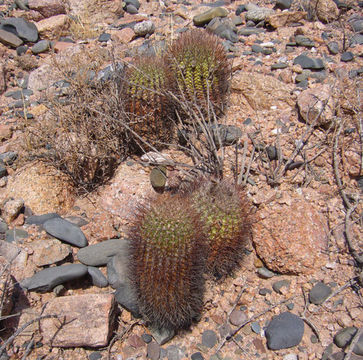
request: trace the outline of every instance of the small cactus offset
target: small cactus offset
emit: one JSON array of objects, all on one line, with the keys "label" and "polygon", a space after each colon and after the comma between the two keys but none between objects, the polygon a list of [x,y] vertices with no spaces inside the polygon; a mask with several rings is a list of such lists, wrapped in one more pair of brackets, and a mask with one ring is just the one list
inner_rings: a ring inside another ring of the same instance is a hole
[{"label": "small cactus offset", "polygon": [[244,192],[239,186],[231,184],[226,181],[219,182],[215,182],[205,179],[196,181],[189,193],[192,199],[193,207],[199,214],[203,223],[204,232],[206,232],[209,251],[206,267],[209,272],[218,277],[227,275],[231,273],[239,263],[243,256],[243,251],[249,240],[251,235],[251,224],[252,218],[251,211],[251,207]]},{"label": "small cactus offset", "polygon": [[155,146],[164,142],[168,142],[172,136],[173,127],[174,109],[173,104],[165,94],[165,90],[169,88],[170,75],[168,66],[163,58],[159,57],[144,56],[139,58],[131,65],[126,69],[124,79],[121,95],[121,99],[124,104],[124,109],[130,120],[130,127],[141,137],[148,142]]},{"label": "small cactus offset", "polygon": [[200,231],[201,225],[198,219],[198,214],[192,210],[188,199],[178,195],[165,194],[157,196],[156,200],[141,208],[136,216],[130,236],[130,278],[136,290],[141,314],[156,328],[166,328],[175,330],[189,326],[194,318],[198,317],[202,309],[203,302],[204,282],[203,278],[204,266],[205,241],[204,236]]},{"label": "small cactus offset", "polygon": [[170,47],[168,56],[171,66],[174,71],[175,81],[177,87],[176,91],[183,94],[188,101],[197,102],[195,103],[205,108],[209,101],[214,107],[216,113],[220,113],[226,104],[226,100],[229,87],[229,82],[231,75],[231,65],[227,58],[225,50],[218,37],[200,29],[196,29],[191,31],[183,33]]}]

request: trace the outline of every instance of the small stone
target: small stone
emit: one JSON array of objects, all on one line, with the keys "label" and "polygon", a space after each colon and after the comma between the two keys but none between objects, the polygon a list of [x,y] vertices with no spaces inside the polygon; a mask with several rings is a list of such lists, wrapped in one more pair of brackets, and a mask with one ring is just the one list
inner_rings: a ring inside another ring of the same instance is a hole
[{"label": "small stone", "polygon": [[136,36],[145,36],[149,34],[153,34],[155,30],[155,26],[153,22],[151,20],[147,20],[140,23],[135,24],[134,29]]},{"label": "small stone", "polygon": [[80,264],[72,264],[68,265],[64,265],[56,267],[47,268],[35,273],[32,277],[24,279],[21,283],[21,287],[25,288],[30,291],[34,291],[45,292],[51,290],[56,286],[65,282],[82,277],[87,274],[87,266]]},{"label": "small stone", "polygon": [[258,322],[252,322],[251,325],[251,329],[254,333],[259,334],[261,333],[261,328]]},{"label": "small stone", "polygon": [[322,59],[318,58],[311,58],[305,55],[298,55],[294,60],[293,64],[296,65],[298,64],[299,65],[304,69],[312,69],[317,70],[324,69],[325,67],[323,62]]},{"label": "small stone", "polygon": [[113,256],[107,264],[107,277],[110,284],[114,289],[116,289],[123,284],[128,283],[128,264],[129,260],[126,253],[120,252]]},{"label": "small stone", "polygon": [[286,305],[287,309],[291,311],[292,310],[294,309],[294,303],[290,303]]},{"label": "small stone", "polygon": [[102,356],[101,352],[97,351],[93,352],[89,355],[89,360],[99,360],[103,357]]},{"label": "small stone", "polygon": [[265,335],[267,339],[267,344],[270,350],[278,350],[292,347],[297,345],[301,342],[304,332],[304,323],[302,319],[295,315],[289,312],[284,312],[274,317],[270,322],[267,327],[265,331]]},{"label": "small stone", "polygon": [[262,267],[258,269],[257,272],[260,277],[264,279],[268,279],[271,278],[276,275],[275,273],[271,271],[264,267]]},{"label": "small stone", "polygon": [[313,41],[309,38],[305,36],[301,35],[296,35],[295,38],[296,44],[299,46],[301,46],[305,47],[310,48],[315,46],[314,41]]},{"label": "small stone", "polygon": [[271,70],[284,69],[288,67],[288,64],[284,63],[276,63],[272,65],[271,66]]},{"label": "small stone", "polygon": [[330,54],[335,55],[339,53],[339,46],[338,42],[334,41],[330,41],[327,45],[328,49]]},{"label": "small stone", "polygon": [[252,20],[254,23],[258,23],[265,20],[268,16],[273,14],[275,12],[271,9],[267,8],[259,8],[259,7],[254,9],[248,10],[245,16],[246,21]]},{"label": "small stone", "polygon": [[286,280],[282,280],[275,282],[272,286],[273,290],[277,293],[282,294],[281,290],[283,287],[288,288],[289,288],[290,284],[290,281]]},{"label": "small stone", "polygon": [[314,344],[318,343],[319,341],[319,340],[315,334],[312,334],[310,338],[311,343]]},{"label": "small stone", "polygon": [[225,10],[227,9],[220,7],[216,7],[218,8],[213,8],[199,15],[198,15],[193,18],[193,22],[195,26],[203,26],[208,23],[213,19],[217,17],[226,17],[228,14],[228,10]]},{"label": "small stone", "polygon": [[253,35],[255,34],[259,34],[265,32],[265,30],[260,28],[250,27],[245,27],[238,30],[238,35],[247,36]]},{"label": "small stone", "polygon": [[57,217],[46,221],[43,226],[47,233],[58,239],[69,243],[74,246],[83,247],[87,246],[88,243],[86,238],[81,229],[70,222],[62,218],[57,218]]},{"label": "small stone", "polygon": [[24,239],[29,237],[28,232],[22,229],[16,228],[12,228],[14,229],[10,229],[5,232],[5,241],[9,242],[10,243],[17,243],[20,239]]},{"label": "small stone", "polygon": [[88,266],[88,274],[91,276],[92,282],[93,285],[98,287],[101,288],[106,287],[108,284],[108,282],[106,278],[103,274],[98,268],[90,266]]},{"label": "small stone", "polygon": [[16,49],[16,52],[18,56],[20,56],[26,53],[26,52],[28,48],[28,47],[24,45],[20,45],[22,46],[18,46]]},{"label": "small stone", "polygon": [[275,146],[267,146],[266,149],[267,154],[270,161],[275,160],[279,159],[278,158],[278,154],[277,149]]},{"label": "small stone", "polygon": [[272,292],[270,289],[266,288],[261,288],[259,291],[259,295],[266,296],[267,294],[271,294]]},{"label": "small stone", "polygon": [[0,178],[2,178],[8,175],[8,173],[6,167],[2,164],[0,162]]},{"label": "small stone", "polygon": [[351,37],[350,42],[350,46],[353,47],[356,45],[362,45],[363,43],[363,34],[355,34],[355,35]]},{"label": "small stone", "polygon": [[126,12],[130,14],[136,14],[138,13],[138,9],[133,5],[132,4],[128,4],[127,6],[126,4]]},{"label": "small stone", "polygon": [[10,47],[16,48],[22,45],[23,43],[23,41],[17,36],[10,32],[0,29],[0,42],[5,45],[8,46],[12,46]]},{"label": "small stone", "polygon": [[286,354],[288,355],[284,355],[283,360],[298,360],[298,355],[296,354]]},{"label": "small stone", "polygon": [[155,340],[159,345],[162,345],[169,341],[174,337],[175,333],[175,331],[170,329],[164,329],[166,328],[159,329],[149,328],[151,334]]},{"label": "small stone", "polygon": [[110,40],[111,38],[111,34],[107,33],[104,33],[100,34],[100,35],[98,39],[99,42],[106,42]]},{"label": "small stone", "polygon": [[211,330],[205,330],[202,335],[202,345],[206,346],[208,348],[212,348],[216,345],[217,341],[217,336],[215,332]]},{"label": "small stone", "polygon": [[137,10],[139,9],[141,5],[139,1],[140,0],[126,0],[125,3],[127,5],[133,5]]},{"label": "small stone", "polygon": [[191,360],[204,360],[204,358],[202,354],[200,353],[202,352],[195,352],[197,353],[193,353],[191,356]]},{"label": "small stone", "polygon": [[148,344],[152,341],[152,336],[150,334],[144,333],[141,337],[144,342]]},{"label": "small stone", "polygon": [[22,199],[8,199],[5,203],[3,207],[3,210],[2,215],[5,222],[9,224],[11,222],[15,219],[17,218],[21,211],[24,207],[24,200]]},{"label": "small stone", "polygon": [[38,267],[50,265],[61,261],[71,254],[72,250],[70,246],[62,243],[58,240],[54,239],[46,239],[44,240],[37,240],[33,241],[30,245],[33,251],[33,261]]},{"label": "small stone", "polygon": [[238,17],[242,12],[246,11],[246,8],[244,4],[240,5],[238,5],[238,6],[235,13]]},{"label": "small stone", "polygon": [[241,311],[237,309],[234,309],[230,315],[229,318],[230,323],[235,326],[239,326],[240,325],[247,320],[247,316],[246,313]]},{"label": "small stone", "polygon": [[357,328],[355,327],[346,327],[348,328],[341,329],[334,337],[334,344],[340,348],[344,348],[349,345],[357,332]]},{"label": "small stone", "polygon": [[345,62],[349,62],[353,60],[354,58],[354,54],[352,52],[348,51],[343,53],[342,53],[341,57],[341,61]]},{"label": "small stone", "polygon": [[158,360],[160,357],[160,345],[155,342],[150,342],[147,346],[147,357],[151,359],[152,360]]},{"label": "small stone", "polygon": [[50,43],[49,40],[41,40],[34,44],[31,49],[32,53],[36,55],[37,54],[42,53],[48,51],[50,47]]},{"label": "small stone", "polygon": [[285,10],[290,8],[292,3],[292,0],[276,0],[276,2],[275,7],[282,10]]},{"label": "small stone", "polygon": [[231,334],[232,330],[232,329],[229,324],[225,323],[218,328],[218,331],[221,338],[225,338]]},{"label": "small stone", "polygon": [[167,178],[166,170],[167,172],[167,170],[165,166],[159,166],[153,168],[150,173],[150,182],[155,191],[160,192],[164,190],[166,184]]},{"label": "small stone", "polygon": [[328,286],[322,282],[319,282],[310,290],[309,295],[309,299],[310,303],[317,305],[319,305],[323,303],[330,295],[332,293],[332,289]]}]

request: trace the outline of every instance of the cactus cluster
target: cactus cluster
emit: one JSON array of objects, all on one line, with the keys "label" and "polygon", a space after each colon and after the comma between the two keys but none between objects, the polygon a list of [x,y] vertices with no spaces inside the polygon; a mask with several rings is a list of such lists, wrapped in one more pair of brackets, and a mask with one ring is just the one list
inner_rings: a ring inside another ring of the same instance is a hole
[{"label": "cactus cluster", "polygon": [[148,202],[139,209],[130,232],[130,277],[136,291],[141,314],[156,328],[166,328],[175,330],[189,326],[202,310],[204,286],[204,273],[211,273],[218,276],[227,275],[234,270],[242,256],[245,245],[249,238],[251,224],[250,207],[242,189],[226,182],[216,183],[203,179],[196,182],[188,190],[175,194],[165,193]]},{"label": "cactus cluster", "polygon": [[159,143],[166,143],[174,136],[173,129],[176,118],[175,110],[178,106],[178,112],[183,118],[188,116],[180,106],[180,102],[187,102],[197,105],[204,115],[208,113],[206,109],[212,106],[216,115],[220,115],[225,106],[231,73],[231,67],[223,46],[217,36],[208,33],[204,30],[198,29],[183,33],[176,41],[166,48],[165,52],[159,55],[138,57],[126,70],[122,80],[124,85],[121,92],[121,99],[124,105],[124,109],[130,118],[130,126],[136,133],[154,146]]}]

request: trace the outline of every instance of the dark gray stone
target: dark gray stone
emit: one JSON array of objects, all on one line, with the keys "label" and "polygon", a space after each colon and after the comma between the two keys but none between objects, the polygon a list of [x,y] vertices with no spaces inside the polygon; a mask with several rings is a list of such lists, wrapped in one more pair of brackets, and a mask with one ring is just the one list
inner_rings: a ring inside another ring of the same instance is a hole
[{"label": "dark gray stone", "polygon": [[141,335],[142,340],[146,343],[148,344],[149,343],[152,341],[152,336],[149,334],[145,333]]},{"label": "dark gray stone", "polygon": [[56,217],[51,219],[44,222],[43,226],[47,233],[58,239],[66,242],[72,245],[79,247],[84,247],[88,244],[87,240],[85,236],[79,227],[64,219],[60,217],[58,218]]},{"label": "dark gray stone", "polygon": [[239,29],[237,34],[240,35],[245,36],[249,36],[255,34],[259,34],[265,32],[265,30],[260,28],[249,27],[246,27]]},{"label": "dark gray stone", "polygon": [[26,52],[28,48],[28,47],[24,45],[20,45],[22,46],[18,46],[16,49],[16,52],[18,56],[20,56],[26,53]]},{"label": "dark gray stone", "polygon": [[159,345],[162,345],[171,340],[175,335],[175,331],[173,330],[163,328],[161,329],[157,329],[150,327],[149,330],[151,334],[155,340]]},{"label": "dark gray stone", "polygon": [[358,18],[356,19],[351,20],[353,21],[349,21],[350,24],[354,32],[359,33],[363,32],[363,18]]},{"label": "dark gray stone", "polygon": [[266,279],[271,278],[276,275],[275,273],[271,271],[264,267],[260,267],[262,268],[258,268],[257,272],[260,277]]},{"label": "dark gray stone", "polygon": [[264,296],[268,295],[266,294],[271,294],[272,292],[270,289],[266,288],[261,288],[259,291],[259,295]]},{"label": "dark gray stone", "polygon": [[138,9],[133,5],[132,4],[128,4],[127,6],[126,4],[126,12],[130,14],[136,14],[138,13]]},{"label": "dark gray stone", "polygon": [[97,351],[93,352],[89,355],[89,360],[98,360],[102,358],[102,356],[101,352]]},{"label": "dark gray stone", "polygon": [[277,9],[286,10],[284,9],[289,9],[291,7],[292,1],[293,0],[276,0],[275,8],[276,7]]},{"label": "dark gray stone", "polygon": [[22,40],[32,42],[36,42],[38,39],[38,32],[37,28],[35,24],[23,18],[9,18],[0,21],[0,29],[10,32],[22,39]]},{"label": "dark gray stone", "polygon": [[15,243],[19,240],[23,239],[28,238],[29,235],[28,232],[22,229],[16,228],[12,229],[10,229],[5,232],[5,240],[10,243],[15,242]]},{"label": "dark gray stone", "polygon": [[24,1],[20,0],[16,0],[14,1],[18,8],[22,10],[27,11],[29,10],[28,5],[27,7],[28,1],[26,0]]},{"label": "dark gray stone", "polygon": [[0,162],[2,162],[6,165],[11,166],[16,160],[18,156],[18,153],[16,152],[10,151],[8,152],[7,152],[0,154]]},{"label": "dark gray stone", "polygon": [[309,69],[320,70],[325,68],[323,61],[319,58],[311,58],[303,54],[298,56],[294,59],[294,65],[299,65],[304,69]]},{"label": "dark gray stone", "polygon": [[274,146],[271,145],[266,147],[266,152],[268,157],[270,161],[275,160],[279,159],[278,158],[278,155],[277,148]]},{"label": "dark gray stone", "polygon": [[104,33],[100,34],[100,35],[98,39],[99,42],[106,42],[110,40],[111,38],[111,34],[107,33]]},{"label": "dark gray stone", "polygon": [[102,266],[106,265],[110,261],[113,256],[121,252],[126,252],[128,247],[128,241],[123,239],[111,239],[93,245],[87,246],[79,250],[77,254],[77,257],[80,262],[86,265],[97,266]]},{"label": "dark gray stone", "polygon": [[261,333],[261,328],[258,322],[252,322],[251,325],[251,329],[254,333],[259,334]]},{"label": "dark gray stone", "polygon": [[137,10],[140,8],[140,2],[137,0],[125,0],[124,3],[125,1],[126,5],[130,5],[134,6]]},{"label": "dark gray stone", "polygon": [[245,5],[239,5],[236,10],[235,14],[238,16],[243,12],[247,11],[246,10],[246,9]]},{"label": "dark gray stone", "polygon": [[355,34],[350,40],[350,45],[351,47],[357,45],[362,45],[363,43],[363,35],[361,34]]},{"label": "dark gray stone", "polygon": [[122,284],[129,282],[128,271],[128,267],[129,259],[126,252],[120,252],[113,256],[107,264],[107,274],[108,280],[112,288],[116,289]]},{"label": "dark gray stone", "polygon": [[361,191],[362,193],[363,191],[363,176],[361,176],[356,180],[357,182],[357,184]]},{"label": "dark gray stone", "polygon": [[12,46],[10,47],[16,48],[22,45],[23,43],[23,42],[19,37],[12,33],[11,32],[0,29],[0,42],[5,45],[8,46]]},{"label": "dark gray stone", "polygon": [[215,18],[208,24],[207,28],[209,31],[223,39],[227,40],[233,43],[234,43],[238,42],[237,29],[230,19],[222,18]]},{"label": "dark gray stone", "polygon": [[305,36],[301,35],[296,35],[295,37],[295,41],[298,46],[301,46],[310,48],[315,46],[314,40],[313,42],[310,38],[309,38]]},{"label": "dark gray stone", "polygon": [[90,266],[88,266],[88,273],[90,276],[92,280],[93,285],[96,286],[100,288],[106,287],[108,284],[108,282],[106,278],[103,274],[98,268]]},{"label": "dark gray stone", "polygon": [[0,178],[2,178],[8,175],[8,173],[6,168],[1,162],[0,165]]},{"label": "dark gray stone", "polygon": [[336,346],[338,346],[340,348],[344,348],[349,345],[357,332],[357,328],[355,327],[348,327],[342,329],[335,335],[333,340]]},{"label": "dark gray stone", "polygon": [[309,295],[309,299],[310,303],[317,305],[319,305],[323,303],[329,296],[332,292],[332,289],[328,286],[322,282],[319,282],[310,290]]},{"label": "dark gray stone", "polygon": [[216,7],[209,10],[201,14],[194,16],[193,21],[194,25],[198,27],[203,26],[207,24],[213,19],[217,17],[225,17],[228,15],[228,11],[224,8],[220,7]]},{"label": "dark gray stone", "polygon": [[46,213],[48,214],[38,215],[32,215],[26,218],[25,223],[28,224],[42,225],[47,221],[54,218],[61,218],[59,217],[61,216],[56,213]]},{"label": "dark gray stone", "polygon": [[330,54],[335,55],[339,53],[339,46],[338,42],[334,41],[330,41],[327,45],[328,49]]},{"label": "dark gray stone", "polygon": [[199,352],[195,352],[197,353],[193,353],[191,356],[191,360],[204,360],[204,359],[203,355]]},{"label": "dark gray stone", "polygon": [[211,330],[205,330],[202,335],[202,345],[206,346],[208,348],[213,348],[217,343],[217,336],[215,332]]},{"label": "dark gray stone", "polygon": [[267,327],[265,331],[265,335],[267,339],[267,344],[269,349],[274,350],[289,348],[297,345],[301,342],[304,332],[304,323],[302,319],[295,315],[289,312],[284,312],[274,317],[270,322]]},{"label": "dark gray stone", "polygon": [[121,284],[115,293],[115,300],[123,307],[130,312],[131,312],[134,317],[141,317],[141,316],[138,304],[136,292],[135,291],[132,287],[128,281],[127,283]]},{"label": "dark gray stone", "polygon": [[58,285],[62,284],[68,281],[80,278],[87,274],[87,266],[80,264],[71,264],[69,265],[64,265],[55,267],[47,268],[38,272],[31,277],[25,279],[20,283],[21,287],[22,287],[30,291],[34,291],[45,292],[51,290]]},{"label": "dark gray stone", "polygon": [[34,55],[39,54],[48,51],[50,48],[50,44],[49,40],[41,40],[39,41],[31,47],[31,50]]},{"label": "dark gray stone", "polygon": [[345,62],[349,62],[353,60],[354,60],[354,54],[352,52],[348,51],[343,53],[342,53],[341,57],[341,61]]},{"label": "dark gray stone", "polygon": [[284,287],[288,289],[290,286],[290,281],[288,280],[281,280],[279,281],[275,281],[277,282],[273,283],[272,287],[275,292],[281,294],[281,289]]},{"label": "dark gray stone", "polygon": [[262,53],[263,51],[263,47],[261,47],[261,46],[257,44],[253,44],[251,47],[251,50],[256,53]]},{"label": "dark gray stone", "polygon": [[233,145],[239,140],[242,135],[242,130],[238,127],[230,125],[219,124],[217,128],[214,124],[211,127],[213,138],[217,146],[219,146],[219,138],[223,146],[229,146]]},{"label": "dark gray stone", "polygon": [[282,69],[284,69],[288,67],[288,64],[284,63],[276,63],[272,65],[271,66],[271,70]]}]

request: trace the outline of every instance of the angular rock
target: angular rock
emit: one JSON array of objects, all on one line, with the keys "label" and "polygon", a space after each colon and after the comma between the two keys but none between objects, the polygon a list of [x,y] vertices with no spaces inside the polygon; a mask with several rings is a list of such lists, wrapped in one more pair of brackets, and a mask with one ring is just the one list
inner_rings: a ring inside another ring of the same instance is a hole
[{"label": "angular rock", "polygon": [[302,11],[287,11],[289,12],[285,12],[275,13],[270,15],[266,17],[265,21],[266,25],[270,26],[275,29],[278,28],[287,26],[293,23],[297,23],[306,18],[307,14],[306,12]]},{"label": "angular rock", "polygon": [[62,14],[66,14],[65,2],[60,0],[28,0],[27,3],[29,8],[38,12],[45,18],[48,18],[53,16]]},{"label": "angular rock", "polygon": [[10,32],[22,39],[22,40],[32,42],[36,42],[38,39],[38,32],[37,28],[34,23],[30,22],[23,18],[9,18],[0,21],[0,29]]},{"label": "angular rock", "polygon": [[323,126],[330,123],[334,120],[335,112],[335,100],[332,94],[330,86],[325,84],[320,84],[314,88],[305,90],[298,95],[297,102],[299,113],[303,120],[308,124],[313,124],[313,122],[315,126]]},{"label": "angular rock", "polygon": [[147,20],[140,23],[135,24],[134,29],[136,36],[145,36],[149,34],[153,34],[155,30],[155,26],[153,22],[151,20]]},{"label": "angular rock", "polygon": [[52,290],[56,286],[68,281],[72,280],[77,279],[86,275],[88,270],[86,265],[81,264],[72,264],[68,265],[64,265],[56,267],[47,268],[35,273],[32,277],[24,279],[21,283],[21,287],[25,288],[30,291],[35,291],[44,292]]},{"label": "angular rock", "polygon": [[78,247],[84,247],[88,245],[88,243],[86,238],[82,231],[79,227],[64,219],[55,217],[55,218],[46,221],[43,226],[47,233],[58,239]]},{"label": "angular rock", "polygon": [[92,280],[93,285],[101,288],[106,287],[108,284],[108,282],[106,278],[103,274],[98,268],[90,266],[88,266],[88,273],[90,276]]},{"label": "angular rock", "polygon": [[69,245],[64,244],[59,241],[55,239],[47,239],[45,240],[38,240],[31,242],[30,246],[33,250],[33,254],[32,259],[35,264],[40,267],[42,266],[54,264],[65,259],[73,251]]},{"label": "angular rock", "polygon": [[13,221],[17,217],[24,206],[24,201],[25,200],[17,198],[19,199],[10,199],[6,201],[3,207],[2,215],[6,223],[8,223],[8,224]]},{"label": "angular rock", "polygon": [[284,312],[274,317],[270,322],[267,327],[265,331],[265,335],[267,339],[267,344],[269,349],[273,350],[277,350],[289,348],[297,345],[301,342],[304,332],[304,323],[302,319],[295,315],[289,312]]},{"label": "angular rock", "polygon": [[257,254],[270,269],[274,271],[286,274],[311,274],[326,261],[326,255],[323,253],[326,251],[328,230],[326,222],[322,215],[315,210],[308,202],[301,198],[297,197],[285,203],[273,202],[259,211],[257,215],[261,220],[255,224],[253,240]]},{"label": "angular rock", "polygon": [[312,0],[310,3],[311,8],[314,9],[319,20],[324,23],[329,23],[337,19],[339,15],[339,10],[337,6],[333,0]]},{"label": "angular rock", "polygon": [[328,49],[330,54],[335,55],[339,53],[339,46],[338,42],[334,41],[330,41],[327,45]]},{"label": "angular rock", "polygon": [[309,38],[305,36],[301,35],[296,35],[295,38],[296,44],[299,46],[301,46],[309,48],[314,47],[315,45],[314,41],[313,41]]},{"label": "angular rock", "polygon": [[282,294],[281,289],[284,288],[289,288],[290,284],[290,281],[288,280],[282,280],[274,282],[272,286],[273,290],[277,293]]},{"label": "angular rock", "polygon": [[88,246],[83,248],[78,251],[77,256],[78,260],[82,263],[86,265],[97,266],[101,266],[106,265],[110,261],[112,257],[118,253],[127,251],[128,244],[128,240],[118,239],[110,239],[97,244]]},{"label": "angular rock", "polygon": [[[41,333],[46,344],[51,342],[52,346],[61,347],[99,347],[106,346],[112,333],[115,315],[114,308],[114,298],[112,294],[86,294],[82,295],[66,296],[55,298],[46,304],[43,315],[58,315],[60,319],[53,318],[45,319],[41,321]],[[62,327],[59,327],[59,320],[64,319]]]},{"label": "angular rock", "polygon": [[162,345],[171,340],[175,335],[175,331],[173,330],[162,328],[164,329],[159,329],[149,328],[149,330],[151,334],[155,340],[159,345]]},{"label": "angular rock", "polygon": [[253,73],[253,77],[249,72],[239,72],[233,76],[231,87],[232,92],[231,97],[232,104],[237,104],[243,106],[250,107],[254,110],[264,110],[269,109],[273,106],[277,106],[279,108],[286,108],[286,106],[292,107],[295,106],[295,101],[292,100],[290,93],[290,85],[280,81],[273,77],[257,73]]},{"label": "angular rock", "polygon": [[46,39],[53,40],[58,34],[63,32],[68,29],[69,25],[69,17],[66,15],[60,14],[62,15],[59,15],[53,16],[37,22],[36,24],[37,30],[38,28],[39,35],[41,38]]},{"label": "angular rock", "polygon": [[19,37],[12,33],[11,32],[0,29],[0,42],[5,45],[8,46],[14,47],[14,48],[18,47],[23,44],[23,42]]},{"label": "angular rock", "polygon": [[274,13],[274,10],[267,8],[255,8],[257,9],[248,10],[245,16],[246,21],[252,21],[255,23],[257,23],[265,20],[266,18]]},{"label": "angular rock", "polygon": [[228,16],[228,10],[225,10],[227,9],[220,7],[216,7],[218,8],[213,8],[201,14],[197,15],[193,18],[193,22],[195,26],[203,26],[208,23],[213,19],[217,17],[224,17]]},{"label": "angular rock", "polygon": [[39,163],[31,163],[22,168],[12,176],[7,177],[9,179],[5,193],[7,197],[18,197],[22,198],[27,206],[30,207],[35,214],[41,214],[63,210],[68,210],[73,204],[75,195],[74,188],[68,177],[55,168]]},{"label": "angular rock", "polygon": [[299,65],[304,69],[320,70],[325,68],[323,61],[319,58],[311,58],[307,56],[302,54],[302,55],[297,56],[294,60],[293,64],[295,65]]},{"label": "angular rock", "polygon": [[132,313],[133,316],[137,318],[142,316],[141,315],[139,309],[136,292],[135,291],[129,283],[129,282],[120,285],[117,289],[115,293],[115,300],[123,307],[127,310]]}]

